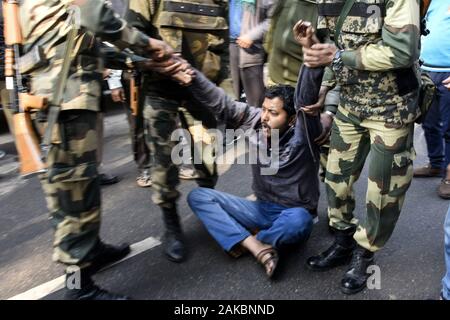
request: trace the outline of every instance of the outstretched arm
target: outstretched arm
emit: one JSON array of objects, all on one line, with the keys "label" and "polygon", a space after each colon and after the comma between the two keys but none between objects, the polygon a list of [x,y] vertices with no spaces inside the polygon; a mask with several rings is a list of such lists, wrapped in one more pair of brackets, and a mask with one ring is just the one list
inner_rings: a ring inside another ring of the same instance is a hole
[{"label": "outstretched arm", "polygon": [[223,89],[219,88],[205,77],[201,72],[196,71],[196,76],[191,86],[188,87],[188,91],[191,97],[191,101],[190,102],[207,109],[217,116],[220,119],[224,119],[224,120],[228,126],[236,129],[239,128],[245,130],[256,127],[260,121],[260,117],[261,109],[250,106],[244,103],[238,102],[227,96]]}]

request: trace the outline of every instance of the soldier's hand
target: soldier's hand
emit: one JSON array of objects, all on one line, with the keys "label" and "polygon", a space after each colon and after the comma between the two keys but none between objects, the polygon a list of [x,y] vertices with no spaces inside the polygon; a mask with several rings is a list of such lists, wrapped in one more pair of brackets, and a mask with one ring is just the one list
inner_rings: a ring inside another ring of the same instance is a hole
[{"label": "soldier's hand", "polygon": [[248,49],[249,48],[253,45],[253,40],[249,38],[244,36],[240,36],[236,41],[237,44],[242,48]]},{"label": "soldier's hand", "polygon": [[150,37],[149,44],[149,48],[148,50],[150,54],[152,59],[158,61],[162,61],[167,60],[172,57],[174,52],[172,48],[166,43],[163,41],[151,38]]},{"label": "soldier's hand", "polygon": [[164,61],[148,60],[144,62],[140,62],[138,66],[139,70],[150,70],[171,78],[175,81],[182,85],[189,85],[192,81],[194,72],[191,67],[189,63],[180,57],[174,55],[169,59]]},{"label": "soldier's hand", "polygon": [[319,93],[319,97],[318,102],[314,104],[309,106],[302,107],[301,110],[305,112],[305,114],[309,115],[313,115],[313,116],[318,114],[322,111],[325,102],[326,96],[329,90],[329,87],[323,86],[322,86]]},{"label": "soldier's hand", "polygon": [[304,61],[305,65],[311,68],[316,68],[318,67],[327,66],[331,64],[337,51],[338,51],[337,47],[333,44],[315,44],[310,48],[304,48],[303,53],[304,51]]},{"label": "soldier's hand", "polygon": [[321,116],[322,132],[319,137],[318,137],[314,140],[316,144],[320,146],[328,142],[330,138],[332,125],[333,123],[333,117],[326,113],[322,113]]},{"label": "soldier's hand", "polygon": [[448,89],[450,90],[450,77],[448,78],[447,79],[443,81],[444,86]]},{"label": "soldier's hand", "polygon": [[126,101],[125,92],[123,88],[117,88],[111,90],[111,96],[113,101],[117,103],[124,102]]}]

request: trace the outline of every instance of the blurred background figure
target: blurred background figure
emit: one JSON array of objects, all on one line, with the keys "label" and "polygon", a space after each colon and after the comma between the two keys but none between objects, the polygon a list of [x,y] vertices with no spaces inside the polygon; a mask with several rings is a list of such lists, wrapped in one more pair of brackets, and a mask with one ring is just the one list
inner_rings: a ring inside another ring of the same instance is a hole
[{"label": "blurred background figure", "polygon": [[140,87],[138,87],[138,104],[135,113],[131,110],[130,103],[130,88],[131,80],[134,78],[135,83],[140,83],[139,79],[141,74],[133,71],[111,70],[107,79],[108,86],[111,93],[111,98],[113,102],[122,105],[125,110],[130,127],[130,135],[134,159],[138,167],[139,172],[137,177],[136,182],[139,187],[150,187],[152,184],[150,173],[151,162],[150,151],[145,141],[144,132],[143,106],[142,91]]},{"label": "blurred background figure", "polygon": [[[3,28],[3,17],[2,8],[0,5],[0,105],[3,112],[7,121],[11,133],[12,131],[12,112],[9,108],[9,97],[8,92],[6,89],[5,81],[4,66],[5,68],[4,61],[4,52],[5,48]],[[0,159],[2,159],[6,156],[6,152],[0,149]]]},{"label": "blurred background figure", "polygon": [[274,10],[277,1],[273,0],[230,0],[229,5],[230,35],[230,66],[234,92],[235,96],[239,99],[243,92],[249,105],[254,106],[261,106],[264,99],[264,92],[265,88],[264,79],[264,66],[266,55],[263,45],[263,39],[269,28],[270,24],[270,18]]},{"label": "blurred background figure", "polygon": [[427,27],[429,34],[422,39],[422,45],[421,60],[423,61],[422,70],[427,71],[437,87],[438,92],[435,100],[426,116],[422,125],[425,135],[428,152],[429,164],[414,170],[414,177],[444,177],[438,189],[438,194],[441,198],[450,199],[450,93],[445,86],[444,82],[450,75],[450,0],[444,0],[440,1],[432,1],[425,17]]}]

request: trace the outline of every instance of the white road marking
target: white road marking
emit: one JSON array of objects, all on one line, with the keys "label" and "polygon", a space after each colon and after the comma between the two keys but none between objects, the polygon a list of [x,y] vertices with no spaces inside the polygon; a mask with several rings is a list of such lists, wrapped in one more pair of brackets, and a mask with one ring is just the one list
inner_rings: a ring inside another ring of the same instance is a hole
[{"label": "white road marking", "polygon": [[[33,288],[23,293],[17,295],[8,299],[9,300],[38,300],[43,298],[48,295],[64,288],[65,276],[62,276],[43,284]],[[108,269],[139,254],[158,246],[161,245],[161,241],[152,237],[150,237],[132,245],[130,254],[123,259],[102,269],[101,271]]]}]

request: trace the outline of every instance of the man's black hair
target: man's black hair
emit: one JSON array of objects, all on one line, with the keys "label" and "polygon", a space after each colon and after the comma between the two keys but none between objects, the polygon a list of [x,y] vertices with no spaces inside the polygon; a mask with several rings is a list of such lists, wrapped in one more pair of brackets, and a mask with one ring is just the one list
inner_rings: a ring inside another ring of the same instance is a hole
[{"label": "man's black hair", "polygon": [[295,90],[292,86],[286,85],[273,85],[275,86],[268,87],[265,92],[265,97],[269,99],[280,98],[283,102],[283,109],[287,112],[289,116],[295,115],[296,113],[295,107],[294,104],[294,96]]}]

